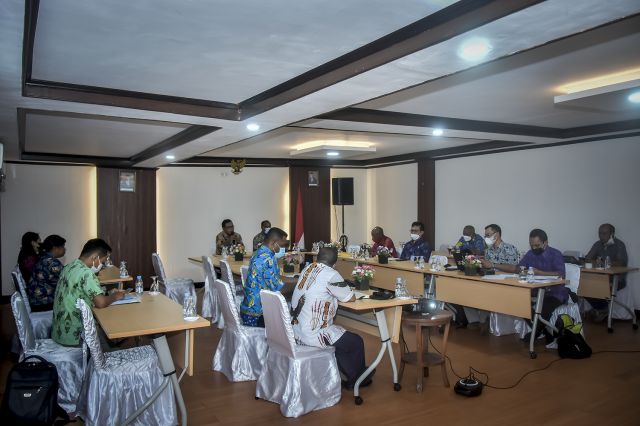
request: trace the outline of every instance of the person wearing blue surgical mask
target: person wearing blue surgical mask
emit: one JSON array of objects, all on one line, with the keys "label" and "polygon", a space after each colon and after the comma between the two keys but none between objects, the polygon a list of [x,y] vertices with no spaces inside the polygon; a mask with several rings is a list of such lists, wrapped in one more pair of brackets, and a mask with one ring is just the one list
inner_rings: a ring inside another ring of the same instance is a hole
[{"label": "person wearing blue surgical mask", "polygon": [[264,322],[262,306],[260,298],[260,290],[280,291],[284,294],[291,294],[297,281],[284,279],[280,275],[280,268],[277,260],[285,255],[288,234],[281,229],[273,227],[269,229],[263,242],[254,253],[250,261],[247,280],[243,289],[244,293],[244,298],[240,306],[240,316],[244,325],[255,327],[264,327]]}]

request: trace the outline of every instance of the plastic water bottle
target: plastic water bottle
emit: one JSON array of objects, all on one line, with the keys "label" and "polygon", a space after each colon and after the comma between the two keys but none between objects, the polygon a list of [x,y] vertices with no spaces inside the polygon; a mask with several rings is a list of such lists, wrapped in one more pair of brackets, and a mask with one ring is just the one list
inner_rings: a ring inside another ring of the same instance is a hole
[{"label": "plastic water bottle", "polygon": [[419,258],[419,269],[424,269],[425,267],[425,263],[424,258],[425,257],[421,256]]},{"label": "plastic water bottle", "polygon": [[604,263],[604,268],[606,269],[610,269],[611,267],[611,261],[609,256],[606,256]]},{"label": "plastic water bottle", "polygon": [[183,318],[186,319],[191,317],[192,315],[192,306],[193,302],[192,297],[190,292],[186,292],[184,293],[183,302]]},{"label": "plastic water bottle", "polygon": [[144,291],[142,276],[138,275],[136,278],[135,285],[135,292],[138,294],[142,294]]},{"label": "plastic water bottle", "polygon": [[527,280],[526,278],[527,283],[533,283],[534,281],[534,268],[530,266],[528,269],[527,276]]},{"label": "plastic water bottle", "polygon": [[401,295],[402,289],[402,279],[401,277],[397,277],[396,279],[395,288],[395,293],[396,297],[399,297]]}]

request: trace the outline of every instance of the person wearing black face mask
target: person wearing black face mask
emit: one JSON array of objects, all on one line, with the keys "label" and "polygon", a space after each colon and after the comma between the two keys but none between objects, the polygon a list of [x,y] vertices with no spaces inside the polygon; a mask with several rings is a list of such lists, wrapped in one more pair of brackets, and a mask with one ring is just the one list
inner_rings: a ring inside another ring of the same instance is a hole
[{"label": "person wearing black face mask", "polygon": [[[615,227],[609,223],[601,224],[598,230],[598,239],[585,257],[586,262],[592,262],[599,257],[603,260],[609,256],[612,266],[627,266],[628,262],[628,257],[625,244],[615,236]],[[608,315],[608,300],[602,299],[586,298],[593,309],[590,313],[591,319],[597,322],[603,321]],[[625,275],[619,277],[618,284],[618,291],[626,287]],[[610,282],[614,279],[611,275]]]},{"label": "person wearing black face mask", "polygon": [[[560,251],[548,245],[548,238],[546,232],[540,229],[533,229],[529,235],[529,243],[531,248],[517,265],[502,265],[501,269],[516,273],[522,265],[527,268],[533,267],[535,275],[559,276],[564,279],[565,274],[565,268],[563,255]],[[568,302],[569,296],[569,290],[565,286],[559,285],[547,287],[544,297],[541,316],[548,321],[556,308]],[[538,326],[537,334],[547,330],[544,327]],[[529,340],[528,335],[524,339]]]}]

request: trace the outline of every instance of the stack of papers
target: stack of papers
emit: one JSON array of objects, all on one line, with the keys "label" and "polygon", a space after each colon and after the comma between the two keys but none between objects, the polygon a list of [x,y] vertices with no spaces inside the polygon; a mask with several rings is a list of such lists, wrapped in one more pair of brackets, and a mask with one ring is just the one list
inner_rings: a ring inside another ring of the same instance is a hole
[{"label": "stack of papers", "polygon": [[485,275],[481,278],[483,279],[492,280],[503,280],[509,278],[518,278],[518,274],[496,274],[492,275]]},{"label": "stack of papers", "polygon": [[140,303],[141,301],[138,295],[136,294],[126,293],[123,299],[116,301],[113,302],[112,305],[118,305],[134,303]]}]

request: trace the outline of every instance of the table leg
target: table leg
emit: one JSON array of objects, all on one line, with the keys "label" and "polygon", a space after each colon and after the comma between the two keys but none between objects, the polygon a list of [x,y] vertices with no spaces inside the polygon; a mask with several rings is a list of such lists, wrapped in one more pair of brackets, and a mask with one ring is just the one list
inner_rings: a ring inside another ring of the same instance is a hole
[{"label": "table leg", "polygon": [[612,319],[613,307],[614,303],[615,303],[623,307],[632,317],[632,326],[634,330],[638,330],[637,319],[634,310],[630,308],[626,305],[616,300],[617,293],[619,282],[619,275],[613,275],[613,280],[611,290],[611,297],[609,301],[608,318],[608,332],[613,334]]},{"label": "table leg", "polygon": [[398,374],[387,325],[384,309],[380,309],[378,310],[374,310],[379,330],[381,345],[380,349],[376,358],[357,380],[354,386],[354,395],[356,405],[360,405],[363,401],[359,394],[359,389],[360,385],[364,380],[380,363],[385,352],[388,351],[392,368],[394,387],[395,392],[400,390],[401,386],[398,382]]},{"label": "table leg", "polygon": [[416,325],[416,357],[417,379],[416,388],[417,392],[422,392],[423,384],[424,367],[423,364],[423,333],[421,325]]},{"label": "table leg", "polygon": [[537,326],[540,319],[542,310],[545,291],[545,288],[539,288],[538,291],[533,320],[532,330],[530,336],[529,349],[530,347],[530,358],[535,359],[537,356],[534,349],[534,342],[535,344]]},{"label": "table leg", "polygon": [[175,368],[166,338],[164,334],[161,335],[157,335],[153,337],[153,343],[157,353],[161,369],[165,377],[169,377],[172,383],[181,418],[181,426],[187,426],[187,414],[180,386],[176,374]]},{"label": "table leg", "polygon": [[446,358],[448,338],[450,325],[450,321],[448,321],[445,326],[444,337],[443,335],[442,357],[443,357],[442,372],[443,380],[446,387],[450,387],[447,371]]}]

